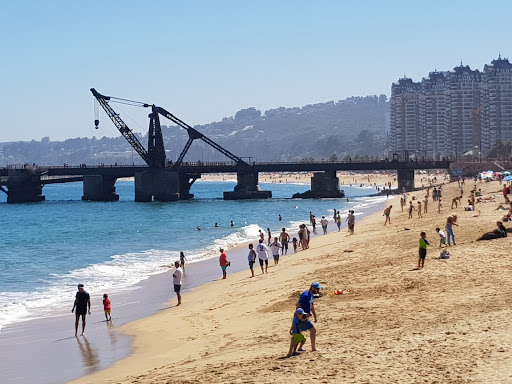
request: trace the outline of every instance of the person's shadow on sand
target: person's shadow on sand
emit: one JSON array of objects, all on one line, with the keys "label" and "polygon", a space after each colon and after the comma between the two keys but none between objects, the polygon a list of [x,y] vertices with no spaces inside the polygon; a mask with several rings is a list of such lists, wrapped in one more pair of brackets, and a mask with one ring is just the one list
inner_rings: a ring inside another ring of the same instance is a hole
[{"label": "person's shadow on sand", "polygon": [[76,337],[82,357],[82,361],[85,368],[86,374],[91,374],[99,370],[99,359],[97,354],[95,350],[91,346],[88,340],[85,335],[79,336],[81,337]]}]

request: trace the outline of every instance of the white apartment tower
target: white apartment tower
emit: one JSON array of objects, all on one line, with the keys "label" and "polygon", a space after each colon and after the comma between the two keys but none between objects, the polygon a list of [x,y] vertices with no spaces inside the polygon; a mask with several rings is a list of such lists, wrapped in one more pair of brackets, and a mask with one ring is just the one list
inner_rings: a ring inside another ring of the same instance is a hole
[{"label": "white apartment tower", "polygon": [[497,140],[501,139],[509,141],[512,140],[512,66],[506,58],[499,56],[498,59],[492,60],[491,64],[484,65],[483,78],[482,106],[475,117],[482,121],[482,132],[481,139],[482,151],[487,152],[493,147]]},{"label": "white apartment tower", "polygon": [[392,85],[390,104],[390,131],[391,147],[393,151],[416,151],[420,144],[420,116],[419,112],[420,104],[420,96],[421,84],[413,82],[412,79],[404,77]]},{"label": "white apartment tower", "polygon": [[451,144],[450,119],[450,96],[448,82],[448,72],[436,72],[429,72],[429,76],[422,79],[421,86],[420,121],[420,136],[421,138],[419,150],[428,156],[436,157],[439,154],[446,153],[451,149],[450,142]]}]

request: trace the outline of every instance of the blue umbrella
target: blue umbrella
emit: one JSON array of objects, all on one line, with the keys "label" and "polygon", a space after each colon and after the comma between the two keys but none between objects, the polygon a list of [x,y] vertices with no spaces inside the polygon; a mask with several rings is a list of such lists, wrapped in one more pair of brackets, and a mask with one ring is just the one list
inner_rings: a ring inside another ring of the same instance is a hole
[{"label": "blue umbrella", "polygon": [[506,176],[505,178],[503,178],[504,181],[508,181],[512,180],[512,175],[508,175],[510,176]]}]

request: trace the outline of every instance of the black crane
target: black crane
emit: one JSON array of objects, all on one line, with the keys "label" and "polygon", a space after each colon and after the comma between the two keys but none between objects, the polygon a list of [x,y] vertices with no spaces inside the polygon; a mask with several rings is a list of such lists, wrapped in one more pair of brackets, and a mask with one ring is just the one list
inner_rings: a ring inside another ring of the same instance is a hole
[{"label": "black crane", "polygon": [[[136,106],[148,108],[151,104],[124,99],[111,97],[102,95],[92,88],[91,91],[102,107],[118,129],[130,144],[151,168],[161,168],[166,166],[166,158],[159,116],[162,115],[187,131],[189,138],[185,146],[176,162],[173,166],[178,167],[182,162],[192,143],[196,139],[200,139],[235,162],[236,164],[245,168],[251,166],[240,158],[218,144],[166,110],[153,104],[151,105],[152,111],[149,115],[150,120],[148,138],[148,150],[145,149],[135,135],[112,108],[108,103],[110,100],[121,103]],[[96,128],[98,128],[99,122],[96,118],[95,123]]]}]

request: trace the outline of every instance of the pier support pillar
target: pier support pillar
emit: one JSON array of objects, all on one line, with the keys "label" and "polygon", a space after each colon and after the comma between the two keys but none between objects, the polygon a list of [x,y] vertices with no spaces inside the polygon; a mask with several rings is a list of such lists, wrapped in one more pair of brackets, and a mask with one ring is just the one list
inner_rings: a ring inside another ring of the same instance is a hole
[{"label": "pier support pillar", "polygon": [[14,169],[9,171],[8,177],[6,185],[8,189],[7,194],[7,203],[14,203],[37,202],[44,201],[45,197],[42,193],[41,173],[39,170],[31,169]]},{"label": "pier support pillar", "polygon": [[414,179],[415,171],[410,169],[398,169],[397,172],[397,176],[398,192],[400,193],[404,191],[409,191],[414,189]]},{"label": "pier support pillar", "polygon": [[344,191],[339,189],[339,179],[336,175],[336,171],[326,171],[324,172],[315,172],[311,180],[311,190],[301,193],[294,194],[292,197],[295,198],[342,198],[345,196]]},{"label": "pier support pillar", "polygon": [[82,201],[119,201],[119,196],[116,192],[115,186],[116,178],[112,176],[94,175],[84,175],[83,180],[83,192]]},{"label": "pier support pillar", "polygon": [[237,172],[237,184],[234,189],[234,191],[225,191],[223,194],[225,200],[232,200],[255,199],[267,199],[272,197],[272,191],[262,191],[258,184],[258,172]]},{"label": "pier support pillar", "polygon": [[165,202],[169,201],[186,200],[193,198],[193,194],[190,194],[190,188],[195,180],[200,177],[200,174],[181,173],[169,171],[164,169],[152,169],[135,174],[135,201],[141,202],[160,201]]}]

